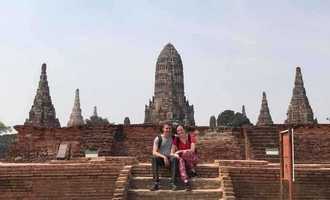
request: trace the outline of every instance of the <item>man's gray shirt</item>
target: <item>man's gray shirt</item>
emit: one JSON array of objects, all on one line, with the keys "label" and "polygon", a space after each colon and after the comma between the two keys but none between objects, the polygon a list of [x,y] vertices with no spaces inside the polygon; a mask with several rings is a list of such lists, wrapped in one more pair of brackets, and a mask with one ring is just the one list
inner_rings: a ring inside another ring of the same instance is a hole
[{"label": "man's gray shirt", "polygon": [[[159,149],[159,153],[166,156],[169,156],[171,152],[172,141],[172,137],[171,136],[165,137],[162,133],[161,138],[162,136],[162,142]],[[158,136],[154,139],[154,144],[152,144],[158,148],[158,144],[159,140]]]}]

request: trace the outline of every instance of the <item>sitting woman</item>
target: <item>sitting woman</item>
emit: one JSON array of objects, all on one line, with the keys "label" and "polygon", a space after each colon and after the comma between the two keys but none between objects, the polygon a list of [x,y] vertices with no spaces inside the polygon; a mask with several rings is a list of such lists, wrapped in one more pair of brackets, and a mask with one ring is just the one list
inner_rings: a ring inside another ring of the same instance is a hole
[{"label": "sitting woman", "polygon": [[196,145],[196,139],[194,135],[190,134],[189,134],[184,130],[183,126],[179,125],[177,128],[177,136],[173,141],[173,142],[171,150],[171,155],[177,157],[179,162],[179,167],[180,177],[181,179],[185,184],[187,190],[191,190],[191,189],[188,178],[187,172],[189,169],[192,174],[192,175],[196,175],[195,168],[195,167],[197,163],[197,156],[195,151]]}]

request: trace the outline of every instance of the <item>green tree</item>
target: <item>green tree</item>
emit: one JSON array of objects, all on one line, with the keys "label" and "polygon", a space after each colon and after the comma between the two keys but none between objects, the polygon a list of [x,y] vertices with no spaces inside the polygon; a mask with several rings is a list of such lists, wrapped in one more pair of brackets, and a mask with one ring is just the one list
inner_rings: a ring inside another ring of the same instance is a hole
[{"label": "green tree", "polygon": [[245,116],[241,113],[237,112],[236,114],[233,110],[226,110],[219,114],[219,115],[217,119],[217,125],[220,126],[241,127],[239,126],[251,124],[250,120]]},{"label": "green tree", "polygon": [[234,117],[232,122],[232,126],[235,127],[239,127],[243,125],[247,125],[251,124],[250,120],[245,116],[241,113],[237,112]]},{"label": "green tree", "polygon": [[6,153],[8,150],[10,145],[15,141],[16,135],[17,134],[2,134],[4,135],[0,135],[0,159],[6,158],[5,157]]},{"label": "green tree", "polygon": [[226,110],[224,111],[218,115],[217,121],[217,125],[220,126],[232,126],[232,122],[234,118],[235,114],[235,112],[231,110]]},{"label": "green tree", "polygon": [[0,121],[0,134],[11,131],[11,127],[6,126],[3,122]]}]

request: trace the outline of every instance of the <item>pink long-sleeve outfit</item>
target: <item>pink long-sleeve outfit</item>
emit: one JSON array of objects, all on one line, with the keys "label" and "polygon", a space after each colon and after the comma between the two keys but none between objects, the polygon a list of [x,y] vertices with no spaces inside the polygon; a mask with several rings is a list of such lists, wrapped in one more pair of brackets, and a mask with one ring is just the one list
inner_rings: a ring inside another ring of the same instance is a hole
[{"label": "pink long-sleeve outfit", "polygon": [[[179,164],[179,169],[180,177],[183,182],[186,182],[188,179],[187,170],[189,170],[193,169],[196,165],[198,160],[197,156],[195,152],[188,151],[179,154],[179,160],[178,158]],[[188,150],[192,147],[191,146],[192,143],[196,143],[196,137],[193,135],[188,135],[188,138],[186,142],[185,143],[181,141],[178,137],[174,139],[173,144],[174,145],[176,146],[177,150]]]}]

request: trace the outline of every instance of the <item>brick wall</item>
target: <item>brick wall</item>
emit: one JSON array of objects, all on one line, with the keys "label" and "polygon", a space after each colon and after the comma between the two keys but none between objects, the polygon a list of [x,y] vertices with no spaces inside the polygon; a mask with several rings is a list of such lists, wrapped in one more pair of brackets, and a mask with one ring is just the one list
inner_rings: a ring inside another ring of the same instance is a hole
[{"label": "brick wall", "polygon": [[[232,194],[238,199],[271,199],[275,200],[280,199],[280,175],[279,164],[272,164],[262,161],[219,161],[220,167],[224,181],[224,188],[229,187],[233,190]],[[298,164],[295,168],[294,197],[294,199],[304,200],[311,199],[329,199],[330,195],[330,171],[329,164]]]},{"label": "brick wall", "polygon": [[[318,125],[303,125],[291,126],[294,128],[295,154],[295,163],[330,163],[330,124],[320,124]],[[273,125],[275,126],[261,127],[252,127],[244,129],[245,133],[247,154],[249,159],[258,160],[266,160],[272,162],[279,162],[279,156],[270,155],[266,155],[266,148],[275,148],[279,149],[279,131],[288,129],[289,127],[286,125]]]},{"label": "brick wall", "polygon": [[76,157],[83,156],[86,149],[98,149],[101,156],[110,155],[114,136],[114,126],[92,128],[86,126],[74,128],[75,127],[65,128],[51,128],[51,129],[26,126],[15,126],[15,128],[18,132],[16,140],[9,150],[9,158],[13,159],[21,156],[22,161],[43,161],[53,159],[55,158],[60,144],[65,143],[70,144],[70,152],[72,157]]},{"label": "brick wall", "polygon": [[[115,137],[115,141],[113,144],[112,152],[111,156],[135,156],[141,161],[145,162],[149,162],[152,150],[152,146],[153,140],[159,133],[159,127],[150,125],[131,125],[129,126],[123,126],[121,132],[114,135],[120,135],[120,137]],[[198,143],[197,145],[199,158],[200,162],[212,162],[216,159],[244,159],[244,140],[242,137],[240,129],[225,134],[220,134],[214,137],[198,137]],[[207,130],[204,126],[199,131],[203,132]]]},{"label": "brick wall", "polygon": [[[159,126],[139,124],[135,124],[127,126],[119,125],[112,125],[104,127],[90,127],[84,126],[76,128],[66,128],[52,129],[38,128],[26,126],[17,126],[15,127],[18,132],[15,144],[11,146],[9,153],[9,157],[13,159],[18,156],[24,161],[28,160],[41,162],[39,161],[54,159],[60,143],[69,143],[71,146],[71,156],[78,157],[84,156],[85,149],[98,149],[101,156],[135,156],[141,161],[149,161],[152,149],[152,145],[153,139],[160,133]],[[204,133],[208,129],[204,127],[200,128],[203,131],[198,141],[198,152],[201,162],[212,162],[216,159],[237,160],[249,159],[260,160],[265,160],[273,162],[279,162],[278,156],[266,155],[266,148],[278,148],[278,132],[287,128],[285,125],[276,125],[268,127],[247,127],[240,129],[229,129],[224,133],[218,133],[210,137]],[[295,157],[297,163],[325,163],[330,162],[330,125],[311,125],[307,126],[295,126]]]},{"label": "brick wall", "polygon": [[225,133],[219,133],[215,135],[211,136],[203,136],[199,137],[197,145],[197,150],[200,162],[214,162],[214,160],[233,160],[238,159],[236,160],[241,160],[245,159],[245,153],[244,140],[243,136],[239,130],[235,130],[237,131],[233,131]]},{"label": "brick wall", "polygon": [[318,125],[316,126],[308,126],[298,127],[294,129],[295,151],[295,161],[298,163],[330,163],[330,125]]},{"label": "brick wall", "polygon": [[264,160],[272,162],[279,162],[279,156],[277,155],[272,155],[266,154],[266,150],[271,149],[277,149],[279,153],[279,137],[278,130],[276,126],[259,127],[253,126],[255,127],[250,127],[243,129],[246,144],[247,148],[247,159],[254,160]]},{"label": "brick wall", "polygon": [[111,156],[136,156],[140,161],[149,162],[151,157],[153,141],[156,136],[160,134],[160,130],[158,126],[146,125],[132,125],[128,126],[118,126],[115,135],[115,142],[113,143]]},{"label": "brick wall", "polygon": [[111,199],[115,188],[115,183],[121,170],[125,164],[132,164],[136,162],[133,158],[105,158],[92,161],[85,161],[81,160],[76,162],[64,161],[56,163],[30,164],[25,163],[21,164],[5,163],[7,164],[0,163],[0,199],[12,200],[17,199],[90,199]]}]

